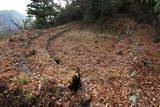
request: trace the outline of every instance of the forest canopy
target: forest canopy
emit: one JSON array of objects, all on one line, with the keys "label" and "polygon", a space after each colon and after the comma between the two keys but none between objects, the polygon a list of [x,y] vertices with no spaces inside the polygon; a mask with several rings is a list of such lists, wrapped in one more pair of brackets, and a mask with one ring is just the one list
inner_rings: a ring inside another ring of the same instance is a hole
[{"label": "forest canopy", "polygon": [[107,16],[111,16],[114,14],[119,14],[124,13],[136,18],[137,20],[141,22],[154,23],[154,27],[155,25],[157,28],[160,18],[160,0],[64,0],[62,1],[66,3],[65,7],[63,7],[59,4],[56,3],[52,0],[31,0],[31,4],[28,4],[28,8],[27,12],[29,16],[34,16],[36,19],[35,24],[37,27],[41,27],[45,25],[51,25],[51,26],[64,24],[71,21],[80,20],[85,20],[89,21],[91,20],[93,21],[98,18],[103,18]]}]

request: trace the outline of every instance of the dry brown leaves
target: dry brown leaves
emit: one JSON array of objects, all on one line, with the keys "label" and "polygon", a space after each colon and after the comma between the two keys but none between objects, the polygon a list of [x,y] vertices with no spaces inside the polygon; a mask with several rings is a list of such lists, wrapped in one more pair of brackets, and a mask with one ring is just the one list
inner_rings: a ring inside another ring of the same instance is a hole
[{"label": "dry brown leaves", "polygon": [[[150,26],[141,25],[128,18],[123,16],[113,21],[112,26],[114,33],[106,30],[100,33],[92,27],[86,26],[88,27],[83,26],[79,23],[74,23],[49,29],[28,31],[24,31],[12,37],[12,39],[0,41],[0,105],[9,106],[7,104],[19,106],[53,106],[75,107],[84,105],[86,100],[91,102],[90,106],[107,107],[128,107],[131,103],[128,98],[133,95],[137,96],[138,100],[137,104],[141,107],[158,107],[160,100],[160,74],[159,70],[160,66],[159,44],[152,43],[152,37],[155,33]],[[79,67],[81,75],[82,83],[84,90],[81,90],[77,93],[70,92],[67,87],[71,81],[74,74],[74,67]],[[59,37],[51,41],[47,51],[45,46],[48,39],[55,34],[64,30],[69,27],[72,28],[71,32],[66,33]],[[54,61],[55,57],[61,60],[60,64],[55,64]],[[34,49],[35,53],[31,53]]]}]

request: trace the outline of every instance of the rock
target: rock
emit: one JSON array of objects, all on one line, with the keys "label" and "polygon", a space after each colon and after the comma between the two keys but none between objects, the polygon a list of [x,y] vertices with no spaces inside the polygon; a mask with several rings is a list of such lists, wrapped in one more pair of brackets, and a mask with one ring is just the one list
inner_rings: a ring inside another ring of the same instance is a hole
[{"label": "rock", "polygon": [[129,98],[129,101],[131,101],[131,103],[130,107],[137,107],[137,96],[133,95]]},{"label": "rock", "polygon": [[136,104],[137,100],[137,96],[133,95],[129,98],[129,102],[130,101],[135,104]]},{"label": "rock", "polygon": [[132,78],[136,76],[137,72],[135,71],[133,71],[130,76],[132,77]]}]

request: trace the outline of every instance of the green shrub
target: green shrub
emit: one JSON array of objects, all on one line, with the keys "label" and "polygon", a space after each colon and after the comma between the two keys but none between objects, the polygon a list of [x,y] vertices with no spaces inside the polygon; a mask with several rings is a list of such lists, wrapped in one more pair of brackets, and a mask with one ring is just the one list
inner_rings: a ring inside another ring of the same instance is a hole
[{"label": "green shrub", "polygon": [[160,0],[128,0],[132,3],[135,4],[136,3],[148,5],[150,6],[150,10],[152,10],[153,7],[155,9],[153,9],[156,14],[157,12],[157,15],[160,15]]}]

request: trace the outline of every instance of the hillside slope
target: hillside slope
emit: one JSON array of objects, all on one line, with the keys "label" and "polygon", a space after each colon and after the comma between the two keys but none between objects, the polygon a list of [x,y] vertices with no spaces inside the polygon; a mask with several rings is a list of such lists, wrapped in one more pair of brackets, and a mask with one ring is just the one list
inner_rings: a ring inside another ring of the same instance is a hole
[{"label": "hillside slope", "polygon": [[[1,40],[0,43],[0,97],[0,104],[7,107],[14,106],[29,106],[72,107],[124,107],[128,107],[131,105],[137,105],[140,107],[158,107],[160,104],[160,69],[160,58],[159,51],[160,43],[153,43],[153,38],[156,34],[154,30],[150,26],[139,24],[124,16],[122,16],[117,19],[110,19],[104,23],[102,31],[98,30],[100,25],[96,24],[87,24],[79,22],[76,22],[53,28],[41,30],[25,31],[13,36],[7,40]],[[69,91],[68,87],[72,80],[72,78],[75,74],[76,67],[80,69],[81,79],[83,87],[77,93]]]}]

